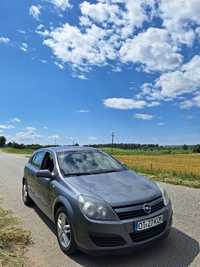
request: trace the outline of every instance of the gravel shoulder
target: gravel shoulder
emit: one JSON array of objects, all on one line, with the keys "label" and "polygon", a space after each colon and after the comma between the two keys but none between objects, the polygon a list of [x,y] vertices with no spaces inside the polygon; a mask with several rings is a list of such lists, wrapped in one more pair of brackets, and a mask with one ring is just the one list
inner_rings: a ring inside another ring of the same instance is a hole
[{"label": "gravel shoulder", "polygon": [[21,200],[21,180],[23,173],[23,168],[25,163],[28,159],[24,156],[4,153],[0,153],[0,196],[3,200],[2,205],[6,208],[11,209],[15,215],[21,218],[23,226],[27,229],[31,231],[34,244],[30,248],[26,256],[29,258],[29,266],[36,267],[68,267],[75,266],[96,267],[121,266],[126,267],[130,266],[139,267],[171,267],[200,266],[200,256],[199,252],[200,236],[200,189],[194,189],[181,186],[177,186],[166,184],[162,184],[168,191],[172,200],[174,211],[174,222],[172,231],[168,239],[155,245],[152,247],[132,254],[121,256],[94,257],[86,255],[80,252],[76,256],[70,257],[63,254],[59,249],[52,225],[46,217],[36,207],[30,208],[25,207]]}]

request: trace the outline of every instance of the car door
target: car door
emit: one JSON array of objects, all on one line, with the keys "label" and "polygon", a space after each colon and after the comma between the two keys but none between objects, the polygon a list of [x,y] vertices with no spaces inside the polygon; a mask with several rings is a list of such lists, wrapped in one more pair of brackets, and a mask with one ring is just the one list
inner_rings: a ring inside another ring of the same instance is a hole
[{"label": "car door", "polygon": [[[53,185],[53,179],[46,177],[37,177],[36,181],[37,185],[37,189],[40,205],[41,210],[49,217],[51,217],[51,201],[53,190],[52,183]],[[44,156],[44,158],[40,168],[40,170],[49,170],[52,174],[54,170],[54,158],[52,153],[48,151],[47,151]]]},{"label": "car door", "polygon": [[38,151],[40,152],[36,152],[30,160],[29,162],[28,169],[29,169],[28,174],[28,183],[29,193],[31,197],[38,206],[40,206],[39,197],[39,195],[37,183],[37,175],[36,175],[42,164],[44,158],[45,152],[46,151]]}]

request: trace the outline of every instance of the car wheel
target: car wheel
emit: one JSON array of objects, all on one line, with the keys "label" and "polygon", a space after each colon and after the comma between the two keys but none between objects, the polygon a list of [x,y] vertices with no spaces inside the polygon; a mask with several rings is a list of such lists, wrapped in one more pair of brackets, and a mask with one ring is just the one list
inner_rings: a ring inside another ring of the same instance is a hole
[{"label": "car wheel", "polygon": [[22,190],[22,199],[24,203],[26,206],[30,206],[32,204],[32,200],[29,195],[28,190],[28,188],[26,180],[23,181]]},{"label": "car wheel", "polygon": [[69,217],[65,208],[61,207],[62,208],[59,208],[56,214],[56,226],[57,236],[58,242],[62,251],[68,255],[74,254],[77,250],[77,246],[74,237],[73,229],[72,229]]}]

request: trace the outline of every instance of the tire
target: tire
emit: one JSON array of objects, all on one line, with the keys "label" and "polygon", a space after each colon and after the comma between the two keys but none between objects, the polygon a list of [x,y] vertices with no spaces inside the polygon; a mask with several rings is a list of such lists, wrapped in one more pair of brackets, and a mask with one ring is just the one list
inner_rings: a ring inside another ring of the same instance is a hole
[{"label": "tire", "polygon": [[[65,254],[70,255],[75,254],[77,251],[77,246],[74,238],[74,234],[73,229],[71,225],[70,219],[67,213],[67,211],[64,207],[60,207],[56,213],[56,233],[59,245],[61,249]],[[64,232],[63,230],[64,227]]]},{"label": "tire", "polygon": [[22,189],[22,197],[23,203],[27,206],[31,206],[32,202],[33,203],[31,198],[30,197],[28,192],[28,188],[26,180],[23,180]]}]

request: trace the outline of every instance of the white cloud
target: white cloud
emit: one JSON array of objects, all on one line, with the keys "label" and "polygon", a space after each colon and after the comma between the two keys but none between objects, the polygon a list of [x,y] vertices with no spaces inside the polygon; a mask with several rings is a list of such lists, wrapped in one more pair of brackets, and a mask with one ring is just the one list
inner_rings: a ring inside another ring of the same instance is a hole
[{"label": "white cloud", "polygon": [[142,26],[144,22],[149,20],[151,11],[154,9],[154,0],[150,1],[142,0],[113,0],[109,1],[105,0],[100,0],[95,3],[91,4],[87,0],[80,4],[80,7],[82,15],[80,19],[81,24],[87,26],[93,23],[98,23],[102,24],[103,28],[115,29],[117,33],[121,35],[122,38],[126,38],[134,32],[138,28]]},{"label": "white cloud", "polygon": [[17,117],[16,117],[10,120],[12,121],[10,122],[17,123],[21,122],[21,119]]},{"label": "white cloud", "polygon": [[61,63],[55,62],[54,63],[59,69],[63,70],[64,68],[64,67]]},{"label": "white cloud", "polygon": [[40,62],[44,64],[45,64],[49,61],[42,59],[41,59]]},{"label": "white cloud", "polygon": [[77,78],[83,80],[87,80],[88,79],[84,74],[80,74],[76,73],[72,76],[75,78]]},{"label": "white cloud", "polygon": [[49,35],[49,31],[45,29],[45,26],[43,24],[39,24],[37,27],[35,32],[40,35],[44,37],[47,37]]},{"label": "white cloud", "polygon": [[28,48],[28,44],[24,42],[23,42],[20,47],[21,50],[25,52],[27,52]]},{"label": "white cloud", "polygon": [[10,39],[6,37],[1,36],[0,39],[0,44],[6,44],[10,42]]},{"label": "white cloud", "polygon": [[46,0],[46,1],[51,3],[61,10],[64,11],[68,8],[72,7],[71,6],[71,5],[69,0]]},{"label": "white cloud", "polygon": [[32,142],[36,143],[36,142],[40,141],[41,137],[42,137],[41,135],[37,133],[37,129],[33,127],[26,127],[25,130],[18,132],[16,134],[13,138],[12,136],[12,140],[16,142]]},{"label": "white cloud", "polygon": [[180,103],[181,108],[186,109],[188,109],[194,107],[200,108],[200,94],[199,94],[195,96],[190,99],[184,101]]},{"label": "white cloud", "polygon": [[16,127],[10,124],[9,125],[1,124],[0,127],[0,129],[12,129]]},{"label": "white cloud", "polygon": [[160,14],[159,14],[163,20],[163,24],[172,35],[173,39],[178,42],[184,44],[191,45],[195,37],[195,27],[200,24],[200,9],[199,0],[161,0],[159,6],[159,10]]},{"label": "white cloud", "polygon": [[37,5],[32,5],[29,10],[29,14],[34,18],[37,20],[39,20],[39,18],[41,13],[40,9],[41,11],[41,6],[39,5],[35,6]]},{"label": "white cloud", "polygon": [[29,126],[25,128],[27,131],[36,131],[37,129],[35,127]]},{"label": "white cloud", "polygon": [[177,52],[177,47],[173,45],[167,30],[163,29],[155,28],[150,28],[145,32],[140,33],[132,39],[128,39],[122,47],[120,51],[121,61],[126,62],[141,63],[147,71],[163,71],[172,70],[178,67],[182,61],[182,55]]},{"label": "white cloud", "polygon": [[0,133],[3,133],[3,130],[0,129]]},{"label": "white cloud", "polygon": [[160,122],[156,124],[159,126],[164,126],[166,124],[164,122]]},{"label": "white cloud", "polygon": [[147,9],[151,10],[153,1],[139,0],[132,1],[128,0],[124,1],[120,0],[114,0],[110,1],[99,1],[96,3],[92,4],[87,1],[82,2],[80,5],[81,14],[79,18],[80,25],[72,26],[68,22],[57,28],[51,29],[52,31],[37,29],[37,32],[45,37],[44,44],[45,45],[52,49],[53,53],[57,59],[64,63],[72,64],[73,69],[78,69],[81,71],[89,71],[91,66],[104,66],[114,60],[118,60],[118,54],[121,46],[126,38],[130,35],[132,35],[137,28],[142,26],[143,22],[149,19],[149,15]]},{"label": "white cloud", "polygon": [[22,34],[26,34],[26,31],[24,30],[19,29],[18,31],[17,29],[17,32]]},{"label": "white cloud", "polygon": [[80,4],[80,7],[82,15],[88,17],[94,21],[100,23],[113,21],[118,19],[118,15],[119,16],[121,12],[118,6],[113,4],[99,2],[99,3],[92,4],[86,1],[85,1]]},{"label": "white cloud", "polygon": [[144,108],[147,104],[144,100],[136,100],[128,98],[108,98],[103,101],[103,104],[107,107],[111,108],[124,110],[131,109],[140,109]]},{"label": "white cloud", "polygon": [[157,102],[159,105],[161,101],[170,101],[175,100],[182,103],[179,105],[183,108],[189,108],[193,106],[199,107],[198,102],[199,98],[198,97],[198,93],[200,89],[200,55],[195,55],[190,61],[184,64],[177,70],[164,73],[152,83],[145,83],[142,85],[141,90],[136,96],[136,98],[141,100],[150,101],[155,107]]},{"label": "white cloud", "polygon": [[91,111],[86,109],[82,109],[77,111],[80,113],[89,113]]},{"label": "white cloud", "polygon": [[74,68],[78,68],[81,70],[86,70],[84,66],[97,65],[104,65],[107,59],[111,60],[115,58],[114,48],[110,45],[104,40],[107,34],[103,29],[94,25],[83,33],[75,26],[71,26],[67,23],[61,27],[56,29],[50,33],[48,39],[44,40],[44,44],[52,49],[55,56],[64,63],[68,62],[72,64]]},{"label": "white cloud", "polygon": [[144,113],[136,113],[135,115],[134,113],[134,118],[144,120],[151,120],[155,117],[153,115]]},{"label": "white cloud", "polygon": [[160,88],[160,95],[165,98],[166,97],[174,98],[178,96],[182,95],[186,93],[191,93],[199,89],[200,89],[200,57],[199,55],[195,55],[188,63],[183,64],[181,68],[180,69],[175,71],[162,74],[157,81],[155,85],[156,88]]}]

